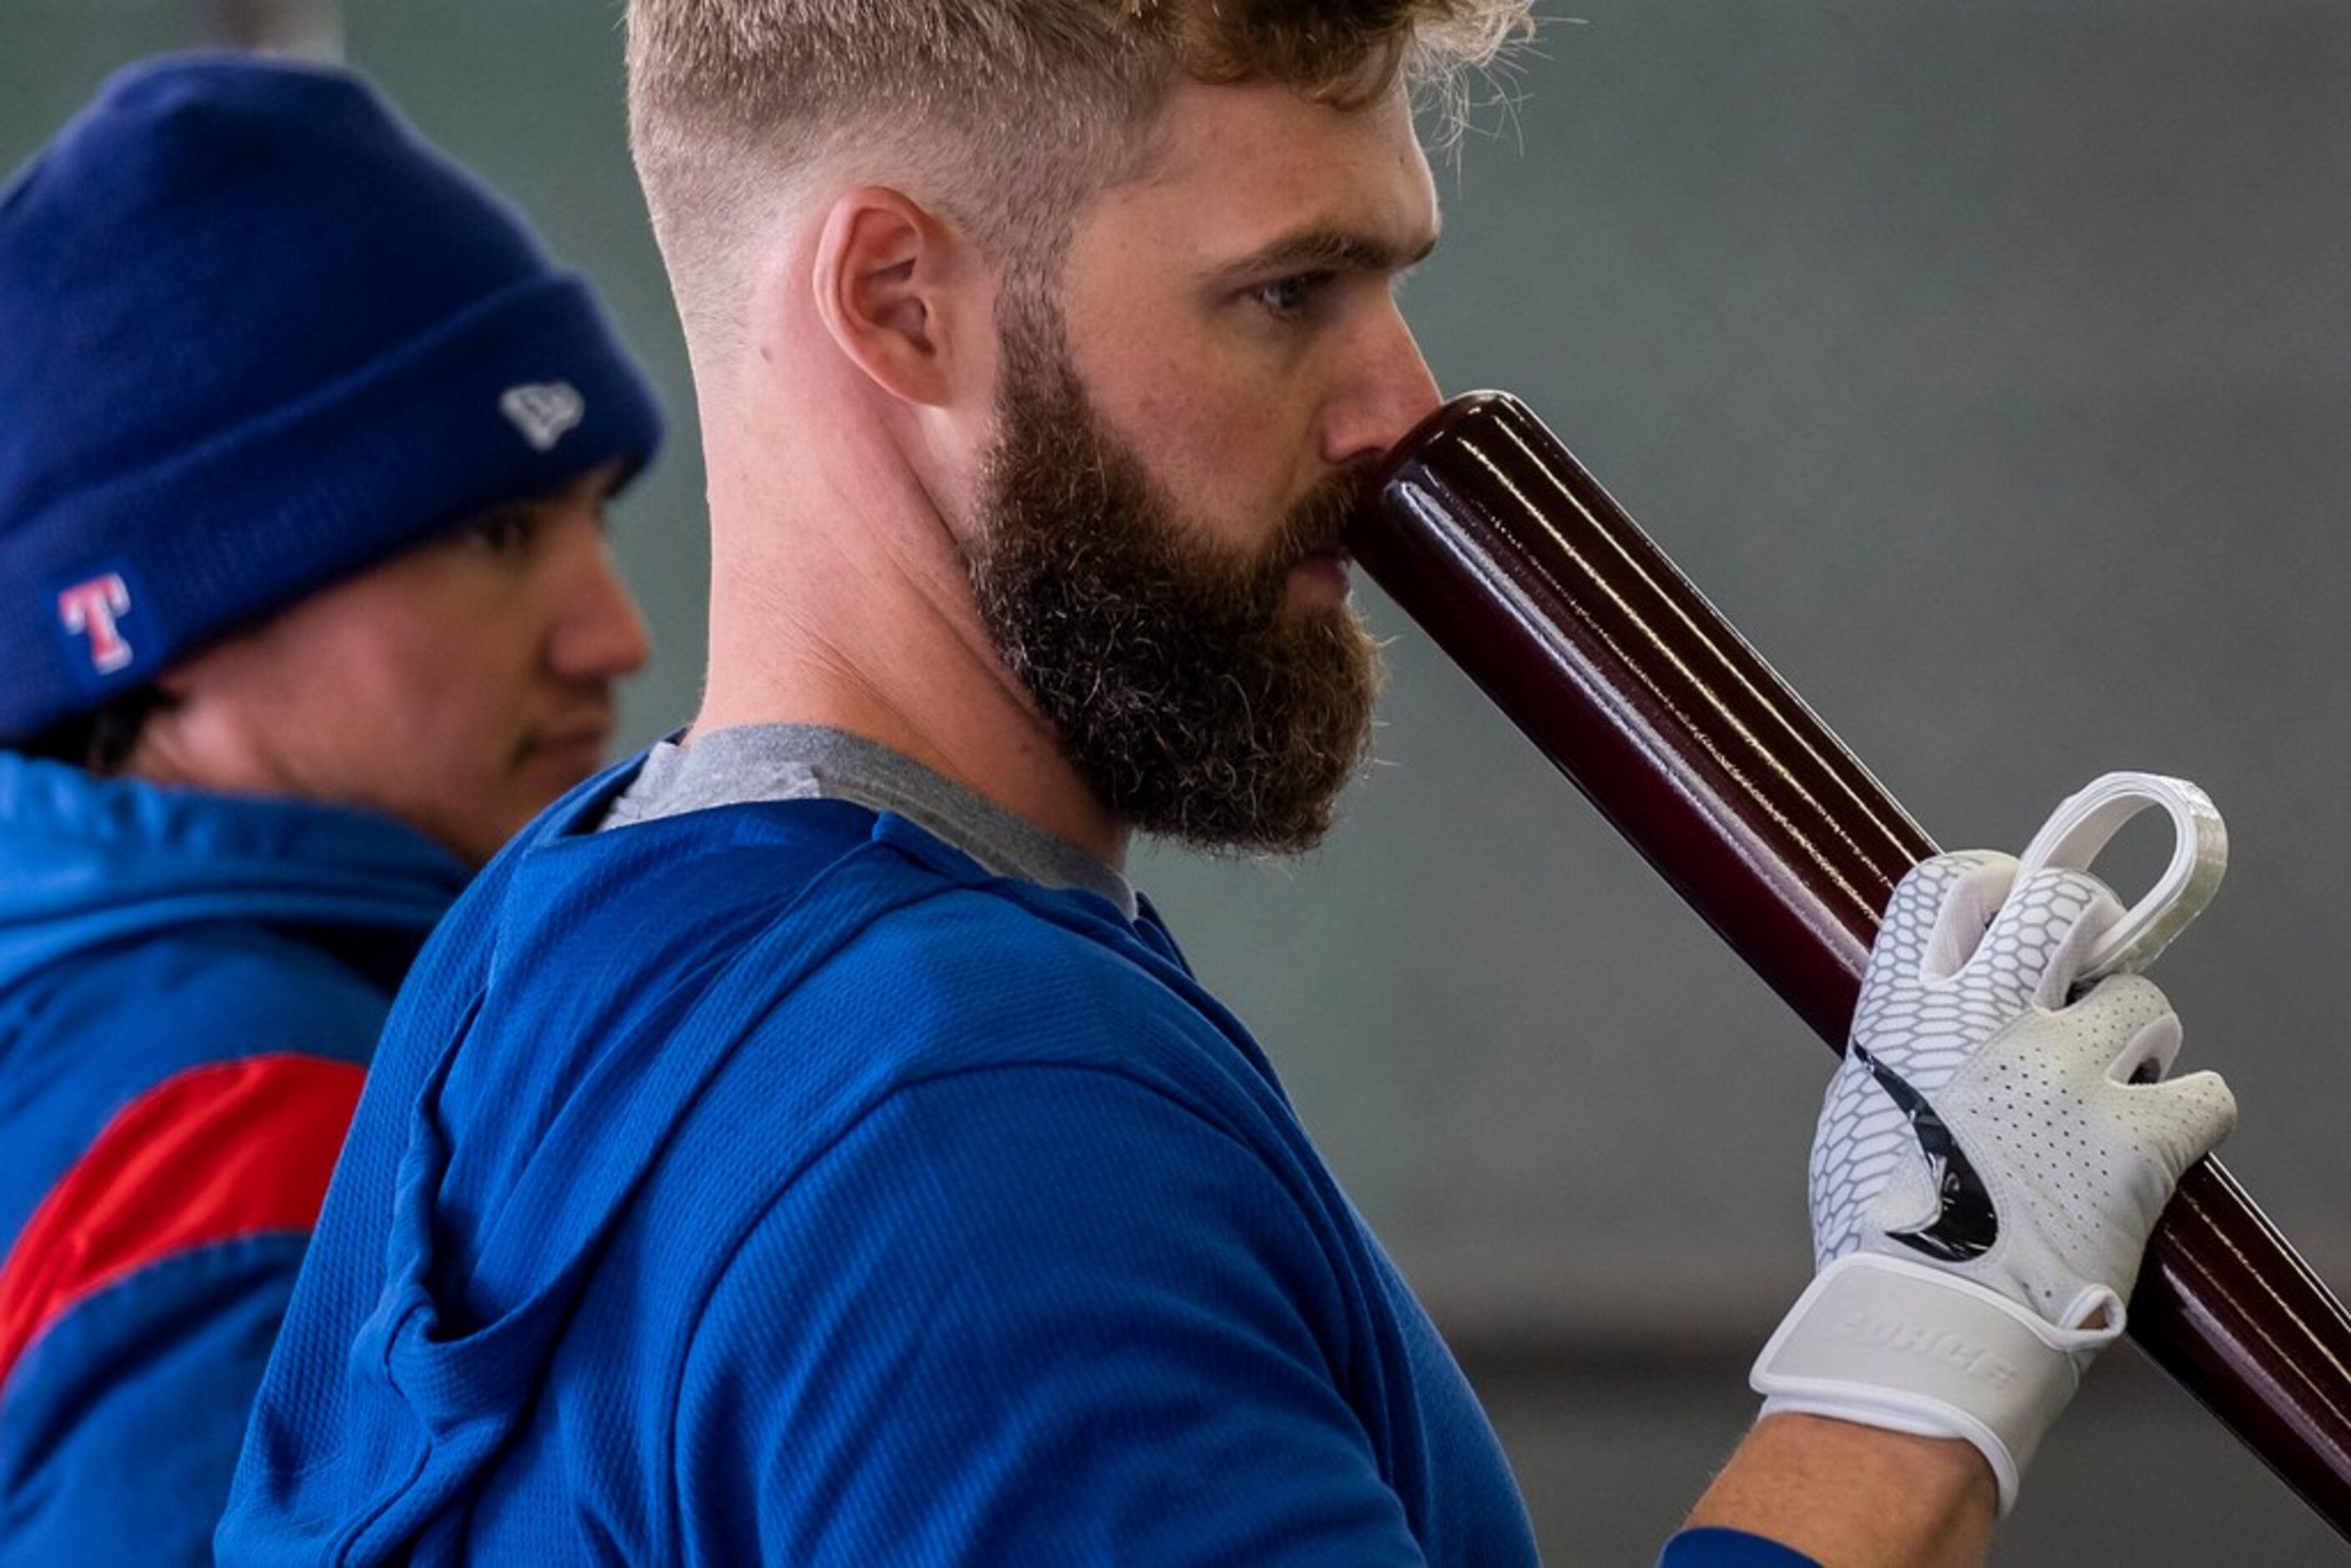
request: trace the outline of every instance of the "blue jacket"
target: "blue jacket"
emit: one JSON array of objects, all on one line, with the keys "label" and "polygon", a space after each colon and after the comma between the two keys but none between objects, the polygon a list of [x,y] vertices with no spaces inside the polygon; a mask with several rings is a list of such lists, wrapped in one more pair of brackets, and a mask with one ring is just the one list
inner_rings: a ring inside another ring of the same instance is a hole
[{"label": "blue jacket", "polygon": [[[982,1564],[1531,1564],[1536,1553],[1523,1507],[1489,1427],[1445,1345],[1313,1151],[1255,1042],[1196,982],[1155,915],[1130,921],[1100,897],[998,879],[905,820],[830,800],[739,805],[592,833],[625,772],[581,787],[501,855],[434,936],[393,1014],[260,1396],[217,1547],[224,1568],[278,1563]],[[1667,1549],[1674,1568],[1800,1568],[1802,1556],[1736,1531],[1689,1531]]]},{"label": "blue jacket", "polygon": [[392,987],[466,876],[453,858],[390,821],[314,806],[160,790],[0,752],[0,1559],[12,1563],[204,1562],[251,1401]]},{"label": "blue jacket", "polygon": [[1097,896],[999,880],[904,820],[829,800],[734,806],[588,835],[615,784],[610,777],[547,815],[486,872],[428,948],[393,1016],[264,1387],[218,1544],[222,1563],[1531,1563],[1527,1518],[1491,1430],[1447,1350],[1311,1146],[1256,1044],[1196,983],[1155,918],[1131,922]]}]

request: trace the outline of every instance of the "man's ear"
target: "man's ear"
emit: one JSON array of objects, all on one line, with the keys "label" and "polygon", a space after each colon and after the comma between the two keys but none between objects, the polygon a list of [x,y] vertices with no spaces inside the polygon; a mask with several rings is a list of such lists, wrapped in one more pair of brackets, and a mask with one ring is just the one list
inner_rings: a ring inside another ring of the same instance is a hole
[{"label": "man's ear", "polygon": [[967,242],[955,227],[894,189],[867,185],[841,194],[827,215],[817,247],[813,283],[819,315],[842,352],[884,391],[908,402],[935,406],[953,401],[971,368],[972,350],[964,335],[993,319],[986,274]]}]

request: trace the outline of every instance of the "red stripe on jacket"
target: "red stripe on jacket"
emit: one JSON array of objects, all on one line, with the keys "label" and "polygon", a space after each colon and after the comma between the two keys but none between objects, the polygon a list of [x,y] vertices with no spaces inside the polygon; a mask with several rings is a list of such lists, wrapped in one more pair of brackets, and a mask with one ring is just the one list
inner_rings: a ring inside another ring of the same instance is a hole
[{"label": "red stripe on jacket", "polygon": [[364,1070],[349,1062],[291,1053],[264,1055],[191,1069],[164,1081],[120,1111],[43,1200],[0,1266],[0,1387],[38,1335],[78,1302],[143,1268],[199,1247],[263,1232],[312,1228],[363,1084]]}]

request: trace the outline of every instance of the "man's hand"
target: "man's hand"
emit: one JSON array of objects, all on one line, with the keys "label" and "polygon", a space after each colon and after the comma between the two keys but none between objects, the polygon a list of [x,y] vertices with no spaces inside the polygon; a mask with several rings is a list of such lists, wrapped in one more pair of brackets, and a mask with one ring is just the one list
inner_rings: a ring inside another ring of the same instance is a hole
[{"label": "man's hand", "polygon": [[1768,1414],[1802,1411],[1912,1434],[1966,1438],[1982,1452],[1997,1480],[2001,1511],[2012,1504],[2021,1470],[2095,1351],[2117,1336],[2148,1233],[2180,1174],[2234,1125],[2234,1100],[2214,1073],[2164,1081],[2181,1040],[2178,1020],[2154,985],[2132,975],[2082,984],[2092,946],[2123,913],[2104,885],[2083,872],[2043,868],[2019,880],[2016,861],[1976,852],[1925,862],[1896,890],[1872,955],[1848,1053],[1830,1086],[1813,1150],[1812,1189],[1818,1277],[1766,1347],[1753,1372]]}]

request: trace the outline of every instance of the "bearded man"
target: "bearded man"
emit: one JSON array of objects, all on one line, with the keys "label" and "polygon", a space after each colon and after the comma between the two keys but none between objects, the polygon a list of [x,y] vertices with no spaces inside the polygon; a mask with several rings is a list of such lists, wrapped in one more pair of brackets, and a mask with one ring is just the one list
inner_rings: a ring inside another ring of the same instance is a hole
[{"label": "bearded man", "polygon": [[[1351,607],[1339,524],[1364,473],[1437,402],[1393,286],[1437,242],[1437,212],[1407,94],[1487,58],[1526,23],[1520,0],[1364,0],[1311,6],[1049,0],[634,0],[629,16],[633,145],[691,348],[709,463],[714,583],[707,694],[688,736],[569,796],[476,886],[427,954],[392,1022],[253,1427],[220,1545],[222,1562],[1524,1564],[1535,1556],[1527,1518],[1491,1430],[1437,1333],[1318,1158],[1255,1041],[1199,985],[1121,867],[1138,831],[1209,846],[1293,851],[1315,842],[1364,748],[1374,682],[1371,646]],[[1842,1561],[1918,1561],[1980,1542],[1992,1515],[1992,1476],[1970,1444],[1823,1416],[1815,1404],[1763,1421],[1676,1561],[1799,1563],[1749,1523]]]}]

